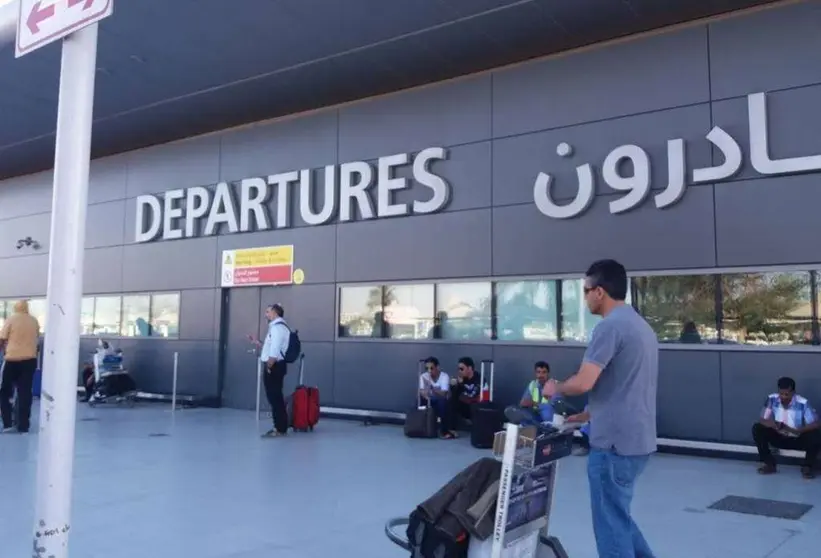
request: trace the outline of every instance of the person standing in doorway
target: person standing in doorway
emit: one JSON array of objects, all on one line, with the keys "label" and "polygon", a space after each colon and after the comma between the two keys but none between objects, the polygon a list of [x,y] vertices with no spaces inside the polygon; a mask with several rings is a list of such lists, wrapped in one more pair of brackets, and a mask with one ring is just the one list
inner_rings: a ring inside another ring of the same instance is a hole
[{"label": "person standing in doorway", "polygon": [[38,321],[29,314],[28,301],[22,300],[15,304],[13,313],[4,324],[0,333],[0,350],[5,350],[5,361],[2,382],[0,386],[0,411],[2,418],[4,433],[14,432],[11,400],[17,390],[16,423],[17,432],[24,433],[29,432],[32,401],[32,386],[37,362],[40,327]]},{"label": "person standing in doorway", "polygon": [[656,408],[658,365],[658,343],[656,334],[643,318],[629,305],[625,304],[628,286],[625,268],[615,260],[602,260],[591,265],[586,274],[584,294],[589,311],[604,318],[594,328],[579,371],[563,383],[549,379],[542,392],[550,398],[558,394],[576,396],[589,392],[590,446],[588,469],[593,525],[599,556],[611,558],[654,558],[653,553],[630,513],[636,482],[656,449]]},{"label": "person standing in doorway", "polygon": [[284,357],[288,349],[290,338],[290,329],[284,319],[284,308],[279,304],[272,304],[265,309],[265,316],[268,321],[267,333],[264,342],[251,338],[257,347],[261,347],[260,360],[264,366],[263,381],[267,399],[270,405],[274,424],[274,428],[262,436],[266,438],[283,436],[287,434],[289,423],[283,390],[285,377],[287,373],[287,364]]}]

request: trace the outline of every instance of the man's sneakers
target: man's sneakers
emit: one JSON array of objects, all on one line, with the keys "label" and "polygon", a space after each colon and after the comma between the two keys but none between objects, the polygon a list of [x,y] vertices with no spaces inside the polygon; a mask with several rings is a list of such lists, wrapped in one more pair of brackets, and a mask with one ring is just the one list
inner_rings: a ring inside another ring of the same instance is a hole
[{"label": "man's sneakers", "polygon": [[28,433],[27,429],[26,431],[21,431],[19,430],[15,427],[10,427],[6,428],[2,428],[2,430],[0,430],[0,434],[26,434]]},{"label": "man's sneakers", "polygon": [[276,430],[277,429],[272,429],[267,432],[261,436],[261,437],[265,439],[272,438],[277,438],[286,436],[287,433],[282,433]]}]

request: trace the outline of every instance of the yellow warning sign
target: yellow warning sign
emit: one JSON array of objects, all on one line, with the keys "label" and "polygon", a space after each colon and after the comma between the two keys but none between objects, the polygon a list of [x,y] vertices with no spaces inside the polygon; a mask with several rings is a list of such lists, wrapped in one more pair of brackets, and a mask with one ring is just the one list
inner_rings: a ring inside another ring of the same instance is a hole
[{"label": "yellow warning sign", "polygon": [[256,267],[282,265],[292,265],[294,253],[293,245],[282,245],[270,247],[238,250],[234,251],[235,257],[234,265],[238,268],[247,267]]}]

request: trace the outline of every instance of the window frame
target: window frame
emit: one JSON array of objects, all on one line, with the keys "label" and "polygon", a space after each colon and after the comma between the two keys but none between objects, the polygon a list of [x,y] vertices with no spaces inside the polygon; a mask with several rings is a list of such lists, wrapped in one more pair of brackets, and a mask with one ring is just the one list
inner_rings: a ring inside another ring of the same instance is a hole
[{"label": "window frame", "polygon": [[[335,316],[337,333],[334,340],[338,342],[374,342],[485,345],[490,344],[507,346],[584,347],[588,341],[564,340],[565,325],[563,318],[563,281],[583,279],[583,274],[562,273],[557,274],[450,278],[433,281],[429,280],[381,281],[339,283],[335,284],[337,300]],[[387,285],[409,285],[432,284],[434,291],[434,313],[439,308],[439,284],[478,283],[489,282],[491,286],[490,309],[491,338],[487,339],[468,339],[462,340],[442,339],[441,335],[426,339],[388,339],[383,323],[382,337],[344,337],[339,335],[339,320],[341,312],[341,293],[347,287],[379,287],[383,289]],[[628,272],[631,306],[638,311],[635,278],[706,275],[714,277],[716,328],[720,341],[723,337],[723,304],[722,275],[800,272],[810,274],[810,290],[813,343],[798,345],[729,345],[720,342],[696,345],[677,343],[664,343],[659,345],[661,350],[743,352],[821,352],[821,327],[818,289],[821,266],[803,265],[787,265],[783,266],[700,268],[665,270],[643,270]],[[497,283],[523,282],[526,281],[555,281],[557,341],[506,340],[498,340],[498,306]]]}]

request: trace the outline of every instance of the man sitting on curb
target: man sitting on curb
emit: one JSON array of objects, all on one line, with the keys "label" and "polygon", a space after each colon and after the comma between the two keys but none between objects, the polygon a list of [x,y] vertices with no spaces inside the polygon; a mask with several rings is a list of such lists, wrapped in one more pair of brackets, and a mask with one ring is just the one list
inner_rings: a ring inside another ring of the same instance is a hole
[{"label": "man sitting on curb", "polygon": [[767,399],[759,421],[753,427],[752,432],[762,464],[757,471],[761,474],[772,474],[777,472],[776,463],[771,451],[770,446],[782,449],[801,450],[807,452],[800,471],[805,479],[811,479],[815,477],[814,469],[821,446],[821,432],[817,414],[806,399],[795,393],[796,385],[792,378],[783,377],[778,380],[778,392],[770,395]]},{"label": "man sitting on curb", "polygon": [[475,363],[471,357],[461,357],[457,363],[458,372],[457,376],[451,380],[450,416],[452,432],[458,429],[460,419],[467,422],[472,419],[471,413],[472,405],[480,400],[481,387],[479,374],[475,369]]},{"label": "man sitting on curb", "polygon": [[550,375],[549,364],[544,361],[539,361],[534,365],[536,378],[529,383],[518,406],[511,406],[505,409],[505,416],[510,422],[522,425],[535,425],[545,422],[553,421],[555,410],[554,406],[561,402],[561,398],[547,398],[542,394],[542,390]]},{"label": "man sitting on curb", "polygon": [[454,439],[455,435],[450,428],[449,407],[450,381],[448,375],[441,371],[438,358],[430,356],[425,361],[425,372],[420,376],[419,385],[420,401],[422,406],[430,405],[438,417],[440,436],[444,439]]}]

